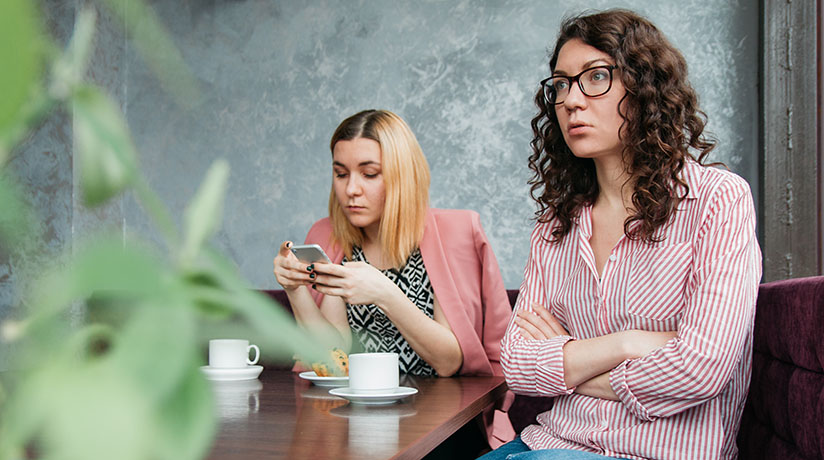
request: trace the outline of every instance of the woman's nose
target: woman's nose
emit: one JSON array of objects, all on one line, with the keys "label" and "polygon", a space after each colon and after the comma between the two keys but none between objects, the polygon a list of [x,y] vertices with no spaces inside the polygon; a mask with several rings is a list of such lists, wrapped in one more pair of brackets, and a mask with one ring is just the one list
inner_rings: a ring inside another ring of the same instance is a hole
[{"label": "woman's nose", "polygon": [[570,87],[569,92],[566,96],[564,100],[563,104],[567,109],[571,109],[580,108],[586,105],[587,97],[582,91],[578,82],[574,82]]},{"label": "woman's nose", "polygon": [[355,196],[359,194],[362,189],[356,175],[351,174],[347,183],[346,190],[347,195],[351,196]]}]

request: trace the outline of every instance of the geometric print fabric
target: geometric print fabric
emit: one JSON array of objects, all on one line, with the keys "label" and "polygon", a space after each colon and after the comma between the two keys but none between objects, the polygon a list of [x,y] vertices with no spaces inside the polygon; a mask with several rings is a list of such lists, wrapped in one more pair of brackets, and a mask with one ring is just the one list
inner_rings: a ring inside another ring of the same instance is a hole
[{"label": "geometric print fabric", "polygon": [[[433,376],[437,375],[434,369],[417,354],[386,315],[375,304],[363,305],[347,304],[347,318],[351,329],[364,352],[396,352],[399,356],[399,369],[401,373],[423,376]],[[412,302],[430,318],[434,317],[434,293],[420,253],[417,248],[409,257],[405,265],[399,270],[392,268],[380,271],[396,284]],[[352,261],[362,261],[368,263],[360,247],[354,246]],[[344,257],[344,262],[350,261]]]}]

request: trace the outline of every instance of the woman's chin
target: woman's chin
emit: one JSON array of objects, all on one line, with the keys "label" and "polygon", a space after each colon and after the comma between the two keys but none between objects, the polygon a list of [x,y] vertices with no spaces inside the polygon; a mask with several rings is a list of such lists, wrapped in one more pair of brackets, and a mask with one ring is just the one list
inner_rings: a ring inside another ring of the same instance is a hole
[{"label": "woman's chin", "polygon": [[374,224],[374,220],[367,218],[364,216],[348,216],[349,223],[353,226],[362,229],[371,225]]}]

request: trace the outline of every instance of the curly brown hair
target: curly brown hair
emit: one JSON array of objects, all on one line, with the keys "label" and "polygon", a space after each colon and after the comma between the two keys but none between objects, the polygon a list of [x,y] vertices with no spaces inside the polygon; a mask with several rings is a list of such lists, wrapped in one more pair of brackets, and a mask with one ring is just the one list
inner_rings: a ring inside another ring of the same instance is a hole
[{"label": "curly brown hair", "polygon": [[[630,11],[616,9],[593,14],[576,16],[563,21],[560,34],[549,60],[550,69],[554,71],[560,49],[570,40],[577,39],[613,57],[626,92],[618,108],[624,121],[619,132],[624,146],[623,157],[628,173],[634,181],[632,200],[634,210],[624,223],[624,232],[629,238],[650,242],[658,241],[655,231],[667,222],[689,189],[679,174],[688,158],[701,164],[715,145],[714,140],[707,139],[703,134],[707,116],[698,108],[697,95],[687,80],[687,62],[651,22]],[[557,221],[549,240],[559,242],[567,235],[582,207],[594,204],[599,192],[593,160],[575,157],[564,140],[553,104],[548,104],[540,88],[534,98],[539,112],[531,121],[534,136],[528,164],[534,175],[529,181],[531,197],[539,204],[535,216],[539,222]],[[690,148],[698,152],[697,158],[691,153]]]}]

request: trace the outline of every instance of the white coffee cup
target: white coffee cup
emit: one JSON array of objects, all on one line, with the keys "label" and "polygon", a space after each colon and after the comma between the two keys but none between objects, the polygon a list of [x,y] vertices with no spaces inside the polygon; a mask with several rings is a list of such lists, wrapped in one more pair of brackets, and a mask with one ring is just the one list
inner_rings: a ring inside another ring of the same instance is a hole
[{"label": "white coffee cup", "polygon": [[[260,355],[260,349],[255,345],[250,345],[248,340],[232,339],[215,339],[209,341],[209,366],[213,368],[243,368],[249,365],[253,365],[258,362]],[[249,350],[254,348],[255,352],[254,359],[249,360]]]},{"label": "white coffee cup", "polygon": [[397,389],[399,385],[398,353],[356,353],[349,355],[349,387],[352,392],[361,393],[379,393]]}]

